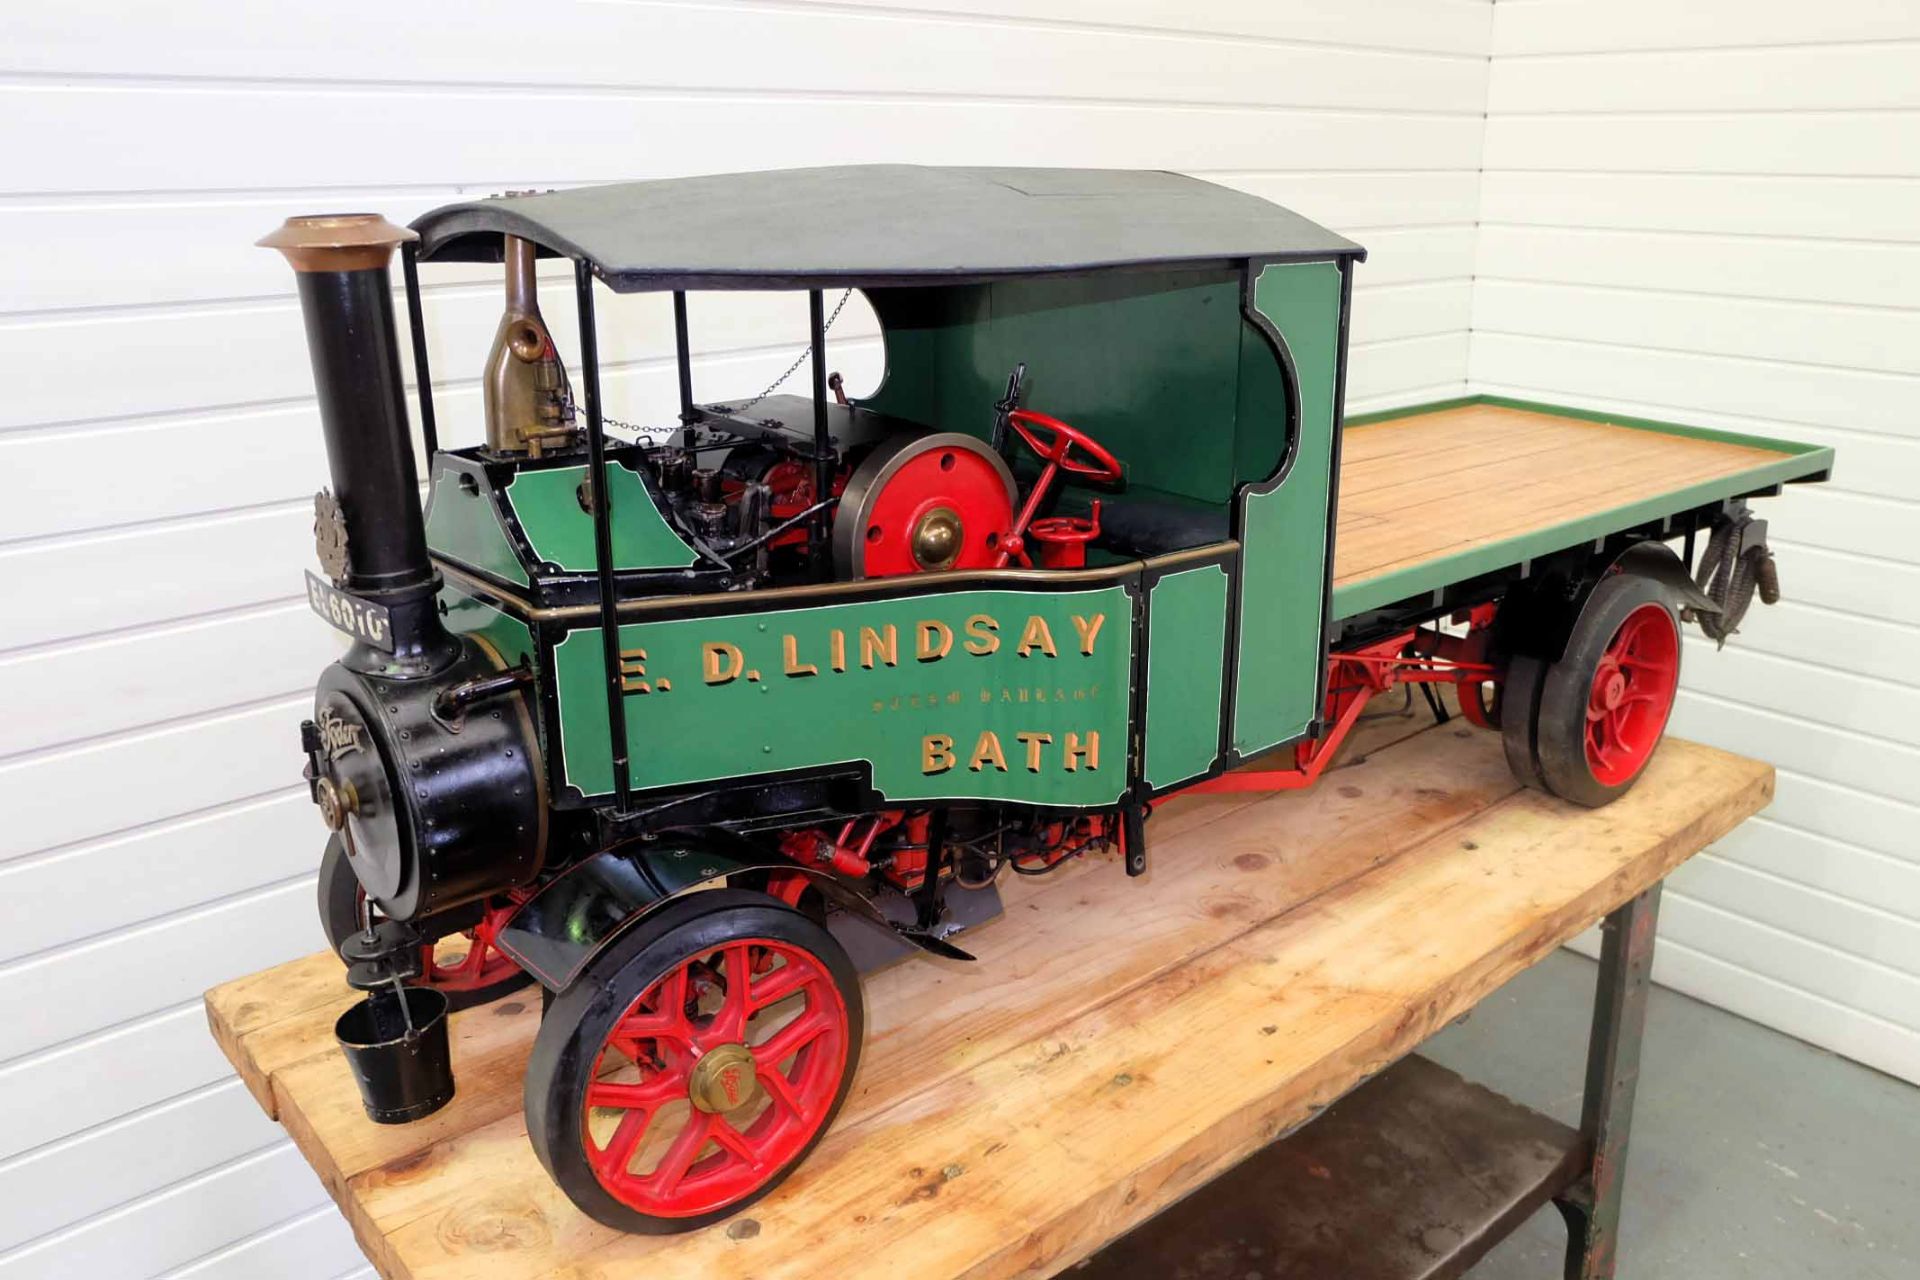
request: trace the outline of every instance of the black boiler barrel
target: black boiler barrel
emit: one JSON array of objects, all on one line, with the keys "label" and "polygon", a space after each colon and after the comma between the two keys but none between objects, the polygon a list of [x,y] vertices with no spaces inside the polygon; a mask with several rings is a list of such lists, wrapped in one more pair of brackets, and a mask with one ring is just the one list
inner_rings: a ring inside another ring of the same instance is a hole
[{"label": "black boiler barrel", "polygon": [[388,267],[394,247],[416,236],[372,213],[292,218],[258,243],[282,251],[296,272],[334,495],[346,528],[347,573],[339,586],[387,606],[393,626],[395,676],[427,673],[449,662],[458,648],[441,626],[435,605],[435,575],[428,554],[401,370]]}]

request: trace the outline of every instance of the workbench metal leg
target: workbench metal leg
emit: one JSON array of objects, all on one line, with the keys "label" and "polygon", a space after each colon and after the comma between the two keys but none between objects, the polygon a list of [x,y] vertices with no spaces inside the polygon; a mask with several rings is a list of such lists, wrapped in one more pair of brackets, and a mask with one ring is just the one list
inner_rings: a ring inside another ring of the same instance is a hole
[{"label": "workbench metal leg", "polygon": [[1566,1220],[1570,1237],[1565,1272],[1566,1280],[1610,1280],[1614,1277],[1626,1155],[1639,1066],[1661,885],[1657,884],[1606,917],[1589,1049],[1581,1129],[1591,1145],[1592,1163],[1588,1176],[1556,1202]]}]

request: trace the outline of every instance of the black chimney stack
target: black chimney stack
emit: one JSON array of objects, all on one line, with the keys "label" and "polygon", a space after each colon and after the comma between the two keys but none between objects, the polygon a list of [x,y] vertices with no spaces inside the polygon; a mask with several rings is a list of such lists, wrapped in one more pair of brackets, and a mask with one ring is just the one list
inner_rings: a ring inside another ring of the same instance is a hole
[{"label": "black chimney stack", "polygon": [[351,668],[401,678],[434,674],[455,659],[461,648],[441,625],[436,604],[437,579],[428,556],[400,364],[388,266],[395,247],[417,236],[373,213],[292,217],[257,244],[280,250],[296,271],[333,488],[346,533],[346,568],[335,585],[386,608],[394,641],[391,655],[359,643],[345,660]]}]

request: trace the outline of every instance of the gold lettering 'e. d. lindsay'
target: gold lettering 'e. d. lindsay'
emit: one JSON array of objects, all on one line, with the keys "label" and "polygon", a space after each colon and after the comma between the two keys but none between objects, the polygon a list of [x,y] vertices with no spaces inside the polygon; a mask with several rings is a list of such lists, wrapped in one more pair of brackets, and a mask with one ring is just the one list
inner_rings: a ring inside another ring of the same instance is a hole
[{"label": "gold lettering 'e. d. lindsay'", "polygon": [[1039,615],[1032,615],[1028,619],[1020,641],[1015,650],[1017,656],[1025,658],[1037,649],[1048,657],[1057,657],[1057,652],[1051,631],[1045,619]]},{"label": "gold lettering 'e. d. lindsay'", "polygon": [[926,620],[916,623],[916,659],[921,662],[932,662],[946,657],[952,649],[954,638],[951,628],[938,620]]},{"label": "gold lettering 'e. d. lindsay'", "polygon": [[744,666],[744,654],[738,646],[724,641],[705,642],[702,647],[702,663],[705,682],[709,685],[725,684],[737,678],[741,673]]},{"label": "gold lettering 'e. d. lindsay'", "polygon": [[800,662],[797,637],[792,634],[787,634],[782,637],[783,649],[783,664],[784,674],[789,677],[802,677],[819,675],[819,669],[816,664]]},{"label": "gold lettering 'e. d. lindsay'", "polygon": [[618,655],[622,692],[629,694],[648,694],[652,692],[652,687],[646,678],[646,649],[622,649]]},{"label": "gold lettering 'e. d. lindsay'", "polygon": [[966,619],[964,628],[968,637],[963,646],[968,653],[977,656],[988,656],[997,651],[1000,645],[997,621],[989,615],[975,614]]},{"label": "gold lettering 'e. d. lindsay'", "polygon": [[[931,665],[953,658],[987,658],[1003,650],[1002,623],[991,614],[970,614],[959,627],[939,619],[828,629],[822,639],[793,631],[780,634],[781,672],[787,679],[809,679],[827,672],[844,676],[855,666],[867,672],[899,667],[902,632],[907,630],[917,664]],[[700,644],[700,665],[707,686],[728,685],[745,676],[748,683],[763,684],[760,670],[748,668],[748,653],[739,643],[711,639]],[[1012,653],[1023,660],[1037,655],[1056,660],[1061,654],[1054,628],[1046,615],[1030,614],[1021,621]],[[620,654],[620,673],[625,691],[634,695],[666,690],[668,682],[646,678],[646,652],[634,648]],[[1104,612],[1090,616],[1069,615],[1080,657],[1092,657],[1108,617]]]},{"label": "gold lettering 'e. d. lindsay'", "polygon": [[1094,616],[1090,620],[1074,614],[1071,619],[1080,641],[1082,655],[1089,656],[1093,655],[1096,638],[1107,617],[1103,612]]},{"label": "gold lettering 'e. d. lindsay'", "polygon": [[861,627],[859,635],[860,665],[866,669],[873,669],[877,660],[890,668],[898,664],[898,633],[895,624],[887,623],[880,630],[870,627]]}]

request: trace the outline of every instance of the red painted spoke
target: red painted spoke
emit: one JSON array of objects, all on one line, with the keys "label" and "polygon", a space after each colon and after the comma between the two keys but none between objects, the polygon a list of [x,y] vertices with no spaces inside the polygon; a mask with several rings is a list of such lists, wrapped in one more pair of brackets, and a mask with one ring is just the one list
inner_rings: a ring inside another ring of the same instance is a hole
[{"label": "red painted spoke", "polygon": [[677,1189],[710,1137],[714,1118],[709,1113],[694,1109],[689,1112],[685,1126],[672,1142],[649,1179],[659,1194],[670,1195]]},{"label": "red painted spoke", "polygon": [[624,1173],[648,1126],[652,1114],[650,1110],[636,1109],[629,1111],[621,1118],[605,1147],[590,1155],[604,1181],[616,1178]]},{"label": "red painted spoke", "polygon": [[789,1023],[763,1044],[752,1048],[757,1070],[772,1073],[776,1065],[832,1029],[833,1023],[822,1013],[810,1008],[806,1013]]},{"label": "red painted spoke", "polygon": [[716,1115],[711,1119],[710,1138],[723,1150],[757,1171],[763,1167],[763,1160],[754,1145],[745,1135],[735,1128],[722,1116]]},{"label": "red painted spoke", "polygon": [[682,1072],[666,1071],[639,1082],[596,1081],[587,1089],[586,1102],[591,1107],[651,1109],[670,1100],[686,1088],[686,1077]]},{"label": "red painted spoke", "polygon": [[770,1099],[783,1113],[804,1123],[808,1122],[807,1110],[795,1095],[791,1083],[777,1069],[770,1067],[759,1073],[758,1080]]},{"label": "red painted spoke", "polygon": [[646,1040],[668,1039],[689,1045],[693,1043],[694,1032],[685,1010],[687,983],[686,969],[676,969],[662,984],[652,1010],[638,1014],[630,1013],[618,1022],[611,1037],[626,1051],[628,1042],[636,1043]]},{"label": "red painted spoke", "polygon": [[722,1005],[702,1038],[705,1043],[729,1043],[744,1039],[749,1012],[749,996],[752,984],[751,957],[745,942],[728,945],[724,953],[724,996]]},{"label": "red painted spoke", "polygon": [[811,978],[796,965],[786,965],[757,980],[750,994],[750,1012],[754,1012],[774,1004],[804,989]]}]

